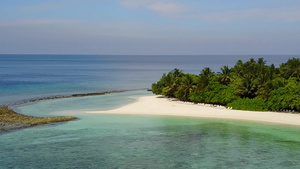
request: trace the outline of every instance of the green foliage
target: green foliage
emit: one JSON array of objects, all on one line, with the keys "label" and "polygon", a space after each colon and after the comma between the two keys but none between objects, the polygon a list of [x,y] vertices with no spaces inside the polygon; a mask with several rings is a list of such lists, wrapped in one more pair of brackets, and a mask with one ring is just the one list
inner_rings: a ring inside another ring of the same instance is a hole
[{"label": "green foliage", "polygon": [[215,78],[213,79],[212,79],[207,87],[202,91],[197,93],[192,93],[194,94],[190,95],[189,100],[195,102],[208,103],[213,104],[226,105],[234,100],[238,98],[234,93],[234,87],[231,85],[224,85],[217,82],[216,78]]},{"label": "green foliage", "polygon": [[285,79],[289,79],[290,77],[294,77],[299,83],[300,79],[300,59],[298,58],[291,58],[293,59],[289,59],[287,62],[280,65],[280,69],[279,69],[281,76],[285,78]]},{"label": "green foliage", "polygon": [[214,74],[211,70],[210,68],[204,68],[201,72],[197,79],[196,80],[197,85],[196,87],[197,91],[201,91],[205,89],[205,86],[206,88],[209,84],[209,82],[212,76],[213,78]]},{"label": "green foliage", "polygon": [[236,79],[234,84],[235,86],[235,93],[239,96],[244,98],[245,97],[250,98],[254,98],[256,95],[257,87],[255,83],[254,82],[252,77],[248,75],[246,75],[242,78],[238,78]]},{"label": "green foliage", "polygon": [[266,62],[262,57],[257,60],[251,59],[244,63],[240,59],[232,69],[227,66],[221,67],[221,72],[215,73],[209,68],[204,68],[199,75],[189,74],[184,74],[180,69],[175,69],[167,74],[163,74],[162,78],[156,83],[152,83],[152,90],[154,94],[159,94],[171,97],[175,97],[184,100],[196,102],[225,105],[236,109],[261,111],[268,110],[280,110],[284,109],[300,111],[300,88],[299,84],[300,80],[300,60],[296,58],[290,59],[277,68],[273,64],[267,67]]},{"label": "green foliage", "polygon": [[221,72],[218,73],[219,77],[218,78],[219,83],[226,85],[228,85],[231,81],[231,76],[232,68],[231,70],[228,66],[224,66],[221,68]]},{"label": "green foliage", "polygon": [[276,78],[272,80],[268,81],[262,85],[260,87],[256,93],[258,97],[265,100],[266,102],[270,96],[270,94],[272,91],[281,87],[283,87],[287,84],[287,80],[283,79],[285,78],[277,77],[279,78]]},{"label": "green foliage", "polygon": [[182,76],[179,81],[180,81],[180,84],[177,91],[175,93],[175,97],[183,100],[188,100],[189,95],[192,93],[195,87],[194,85],[196,80],[194,79],[196,79],[196,75],[188,74],[186,74]]},{"label": "green foliage", "polygon": [[268,101],[269,109],[272,110],[280,110],[284,109],[300,111],[300,84],[297,80],[296,78],[291,78],[287,81],[287,85],[286,85],[283,87],[279,87],[278,89],[274,90],[270,93],[270,96]]},{"label": "green foliage", "polygon": [[154,94],[158,94],[159,95],[161,94],[166,96],[173,97],[175,96],[175,91],[176,91],[178,86],[180,82],[180,78],[184,75],[182,71],[176,68],[175,69],[167,74],[163,74],[162,78],[156,83],[153,83],[152,86],[152,90]]},{"label": "green foliage", "polygon": [[268,110],[268,106],[266,102],[262,99],[258,98],[249,99],[251,98],[240,98],[228,104],[227,107],[232,107],[232,109],[241,110],[259,111],[266,111]]}]

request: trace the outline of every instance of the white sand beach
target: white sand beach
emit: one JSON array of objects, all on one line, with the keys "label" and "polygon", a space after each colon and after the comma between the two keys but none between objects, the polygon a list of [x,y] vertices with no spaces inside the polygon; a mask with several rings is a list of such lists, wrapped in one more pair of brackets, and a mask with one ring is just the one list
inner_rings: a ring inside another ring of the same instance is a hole
[{"label": "white sand beach", "polygon": [[195,104],[186,102],[176,101],[167,98],[163,98],[158,96],[145,96],[139,98],[137,102],[127,105],[123,107],[112,110],[104,111],[87,111],[86,113],[108,114],[141,115],[164,116],[173,116],[186,117],[197,118],[216,119],[231,120],[255,122],[280,125],[300,127],[300,115],[298,114],[281,113],[271,112],[257,112],[249,111],[229,110],[223,107],[212,107],[211,105]]}]

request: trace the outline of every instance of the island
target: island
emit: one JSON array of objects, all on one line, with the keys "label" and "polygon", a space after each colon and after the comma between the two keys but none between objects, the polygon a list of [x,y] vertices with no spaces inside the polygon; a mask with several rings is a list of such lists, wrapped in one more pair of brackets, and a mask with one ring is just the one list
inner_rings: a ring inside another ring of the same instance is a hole
[{"label": "island", "polygon": [[183,101],[188,101],[196,103],[200,103],[222,105],[232,109],[242,110],[261,111],[288,112],[295,113],[300,111],[300,58],[295,58],[289,59],[286,63],[282,63],[278,68],[273,64],[268,66],[263,58],[256,60],[252,59],[244,63],[240,60],[236,63],[234,67],[230,68],[226,65],[222,67],[220,72],[216,73],[209,68],[204,68],[199,75],[185,73],[181,70],[175,68],[175,69],[167,74],[164,74],[158,82],[152,84],[152,90],[154,94],[166,96],[172,98],[177,98]]}]

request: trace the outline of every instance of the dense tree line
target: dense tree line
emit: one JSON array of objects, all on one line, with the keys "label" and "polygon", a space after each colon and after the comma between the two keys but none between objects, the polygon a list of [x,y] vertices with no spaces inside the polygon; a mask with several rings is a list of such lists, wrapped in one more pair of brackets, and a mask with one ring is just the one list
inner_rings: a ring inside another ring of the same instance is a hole
[{"label": "dense tree line", "polygon": [[232,68],[224,65],[220,70],[220,72],[215,73],[209,68],[204,68],[199,75],[185,73],[181,70],[175,68],[174,70],[166,74],[163,74],[162,78],[156,83],[152,84],[152,93],[177,98],[181,100],[203,103],[223,105],[235,109],[261,111],[293,111],[300,112],[300,58],[293,58],[277,67],[274,64],[270,65],[266,65],[266,61],[262,58],[256,60],[252,58],[248,61],[243,63],[240,59]]}]

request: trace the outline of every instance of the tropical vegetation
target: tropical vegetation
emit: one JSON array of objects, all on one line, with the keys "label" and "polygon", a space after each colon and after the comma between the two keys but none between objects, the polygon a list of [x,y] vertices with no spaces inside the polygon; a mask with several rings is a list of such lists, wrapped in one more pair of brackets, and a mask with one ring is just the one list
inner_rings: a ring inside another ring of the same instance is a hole
[{"label": "tropical vegetation", "polygon": [[222,105],[234,108],[232,109],[259,111],[273,111],[296,112],[300,112],[300,58],[292,58],[278,67],[273,64],[271,65],[266,65],[266,61],[262,58],[256,60],[252,58],[248,61],[244,62],[240,60],[236,62],[235,66],[231,68],[227,66],[220,67],[220,72],[214,72],[209,68],[204,68],[198,75],[186,73],[176,68],[170,72],[162,75],[161,79],[157,82],[152,84],[152,91],[154,94],[177,98],[181,100],[194,102],[197,103],[202,103]]}]

